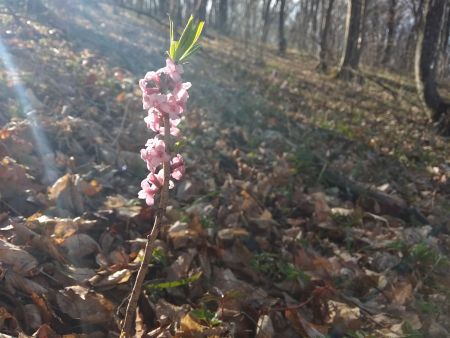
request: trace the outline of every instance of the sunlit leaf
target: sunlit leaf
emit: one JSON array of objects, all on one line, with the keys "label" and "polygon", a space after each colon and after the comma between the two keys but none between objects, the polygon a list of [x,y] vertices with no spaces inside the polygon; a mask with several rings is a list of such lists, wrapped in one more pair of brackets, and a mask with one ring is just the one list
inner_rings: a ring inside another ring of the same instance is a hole
[{"label": "sunlit leaf", "polygon": [[194,24],[194,17],[191,15],[178,41],[174,39],[174,27],[173,22],[169,17],[170,33],[170,37],[169,56],[172,60],[176,62],[185,60],[196,51],[198,50],[199,46],[196,42],[198,41],[203,30],[204,25],[204,21],[199,22],[198,24]]},{"label": "sunlit leaf", "polygon": [[188,278],[186,278],[170,282],[165,282],[154,284],[149,284],[144,287],[148,290],[160,290],[182,286],[183,286],[196,281],[201,277],[202,273],[203,272],[199,272]]}]

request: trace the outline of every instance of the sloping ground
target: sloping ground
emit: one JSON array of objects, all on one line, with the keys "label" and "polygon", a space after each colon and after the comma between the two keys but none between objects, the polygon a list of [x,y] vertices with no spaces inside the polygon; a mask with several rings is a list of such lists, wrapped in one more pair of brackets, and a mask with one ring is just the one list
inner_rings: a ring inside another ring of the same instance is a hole
[{"label": "sloping ground", "polygon": [[[185,79],[192,82],[190,110],[183,127],[184,137],[180,147],[188,162],[187,177],[172,196],[164,230],[157,245],[136,322],[137,334],[152,337],[234,336],[239,337],[342,337],[448,337],[449,229],[448,142],[432,135],[407,81],[372,75],[362,86],[350,85],[316,74],[311,60],[296,53],[282,59],[268,51],[265,68],[254,62],[255,50],[245,49],[237,42],[217,37],[209,30],[203,49],[186,67]],[[152,211],[135,199],[145,168],[137,153],[147,138],[137,81],[145,72],[163,66],[167,29],[151,19],[88,1],[53,1],[50,9],[33,18],[2,15],[2,60],[8,52],[17,70],[1,68],[0,117],[0,156],[1,227],[0,232],[0,331],[12,335],[24,334],[40,336],[69,335],[99,337],[116,335],[143,247],[143,240],[152,223]]]}]

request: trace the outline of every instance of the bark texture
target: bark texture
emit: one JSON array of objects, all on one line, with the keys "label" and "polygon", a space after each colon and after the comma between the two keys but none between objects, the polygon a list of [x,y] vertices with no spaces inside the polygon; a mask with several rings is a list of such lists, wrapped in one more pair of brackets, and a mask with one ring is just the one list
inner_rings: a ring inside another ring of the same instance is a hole
[{"label": "bark texture", "polygon": [[199,0],[197,4],[197,8],[198,18],[200,21],[205,21],[206,19],[206,14],[207,0]]},{"label": "bark texture", "polygon": [[418,34],[415,58],[415,71],[416,85],[419,97],[422,102],[429,117],[436,126],[438,133],[445,135],[450,135],[450,126],[449,115],[450,105],[443,100],[439,94],[436,83],[437,56],[438,52],[439,42],[445,5],[447,0],[425,0],[424,7],[424,19]]},{"label": "bark texture", "polygon": [[327,62],[328,60],[327,51],[328,53],[327,45],[327,41],[331,24],[332,13],[334,2],[334,0],[329,0],[325,18],[322,31],[320,44],[319,61],[318,69],[321,71],[325,72],[327,70],[328,66]]},{"label": "bark texture", "polygon": [[228,32],[228,1],[226,0],[219,0],[219,4],[218,23],[218,27],[221,32],[225,34]]},{"label": "bark texture", "polygon": [[285,8],[286,0],[281,0],[280,2],[279,23],[279,51],[280,55],[285,55],[287,46],[287,42],[286,41],[284,28],[285,24]]},{"label": "bark texture", "polygon": [[357,70],[360,56],[359,46],[361,37],[361,23],[363,4],[363,0],[349,0],[348,5],[345,36],[344,49],[337,77],[346,80],[352,78],[355,71]]},{"label": "bark texture", "polygon": [[386,46],[383,57],[382,62],[383,65],[387,65],[391,59],[391,56],[393,48],[395,35],[396,21],[395,23],[396,17],[396,12],[397,0],[390,0],[389,4],[388,17],[387,30],[388,28]]}]

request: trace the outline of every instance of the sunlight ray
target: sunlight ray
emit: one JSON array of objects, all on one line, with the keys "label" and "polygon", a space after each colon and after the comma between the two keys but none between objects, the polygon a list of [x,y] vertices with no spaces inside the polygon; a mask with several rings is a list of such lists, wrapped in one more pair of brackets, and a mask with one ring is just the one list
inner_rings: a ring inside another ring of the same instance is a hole
[{"label": "sunlight ray", "polygon": [[28,119],[29,121],[37,152],[42,161],[44,169],[44,181],[49,182],[54,182],[59,176],[58,170],[55,162],[53,153],[46,136],[39,123],[36,113],[36,107],[33,107],[26,88],[20,78],[20,76],[5,45],[0,36],[0,58],[6,70],[7,75],[13,84],[16,97],[20,104],[20,110],[22,117]]}]

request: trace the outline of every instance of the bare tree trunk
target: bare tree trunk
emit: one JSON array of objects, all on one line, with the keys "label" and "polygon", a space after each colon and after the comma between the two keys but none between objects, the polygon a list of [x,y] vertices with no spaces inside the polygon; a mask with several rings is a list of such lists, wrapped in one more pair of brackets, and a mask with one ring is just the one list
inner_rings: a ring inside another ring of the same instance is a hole
[{"label": "bare tree trunk", "polygon": [[435,80],[439,39],[446,0],[425,0],[424,17],[418,35],[415,59],[415,73],[417,90],[420,98],[427,112],[429,117],[436,126],[438,133],[445,135],[450,135],[450,122],[449,115],[450,105],[442,100],[439,94]]},{"label": "bare tree trunk", "polygon": [[360,60],[366,41],[366,36],[367,12],[368,4],[370,0],[361,0],[360,23],[359,37],[358,39],[356,57],[356,64],[358,67]]},{"label": "bare tree trunk", "polygon": [[353,77],[353,73],[358,69],[359,57],[358,45],[361,33],[361,20],[362,0],[348,0],[348,6],[346,23],[345,40],[344,45],[345,43],[343,54],[337,76],[339,78],[347,80]]},{"label": "bare tree trunk", "polygon": [[206,9],[208,0],[198,0],[197,3],[196,10],[198,18],[201,21],[205,21],[206,19]]},{"label": "bare tree trunk", "polygon": [[423,15],[424,5],[424,0],[419,0],[418,6],[416,8],[414,0],[412,3],[414,5],[413,10],[414,18],[414,22],[410,32],[408,35],[403,59],[405,60],[404,64],[405,70],[409,71],[413,70],[415,56],[415,48],[417,40],[417,36],[421,20]]},{"label": "bare tree trunk", "polygon": [[390,0],[389,11],[387,27],[388,28],[387,39],[386,47],[384,53],[384,54],[382,61],[382,65],[386,65],[390,62],[393,45],[396,32],[395,31],[395,25],[397,0]]},{"label": "bare tree trunk", "polygon": [[265,7],[264,5],[262,15],[263,23],[261,39],[262,44],[264,45],[267,41],[269,31],[270,23],[270,9],[272,1],[273,0],[266,0],[264,1]]},{"label": "bare tree trunk", "polygon": [[219,0],[219,16],[218,20],[219,26],[220,31],[224,34],[227,34],[228,30],[228,0]]},{"label": "bare tree trunk", "polygon": [[262,17],[262,22],[263,24],[261,32],[261,44],[259,49],[259,53],[260,52],[258,56],[259,58],[258,62],[263,62],[264,58],[265,45],[266,45],[268,37],[270,25],[270,11],[272,0],[264,0],[263,6]]},{"label": "bare tree trunk", "polygon": [[326,71],[328,67],[327,62],[327,45],[328,33],[330,29],[331,23],[331,18],[333,8],[334,0],[329,0],[324,23],[321,36],[320,48],[319,57],[319,62],[318,69],[323,72],[325,72]]},{"label": "bare tree trunk", "polygon": [[301,4],[300,11],[297,18],[296,17],[296,21],[299,21],[299,32],[298,37],[299,35],[298,45],[300,49],[305,50],[307,46],[307,41],[306,36],[307,38],[308,22],[308,4],[307,0],[301,0]]},{"label": "bare tree trunk", "polygon": [[281,56],[285,55],[286,51],[287,44],[285,36],[284,28],[285,24],[285,8],[286,0],[281,0],[280,6],[279,19],[279,52]]},{"label": "bare tree trunk", "polygon": [[211,1],[211,5],[208,15],[208,19],[209,25],[211,25],[215,24],[215,21],[213,21],[213,16],[215,8],[215,0],[213,0]]},{"label": "bare tree trunk", "polygon": [[447,2],[445,10],[444,19],[442,23],[441,34],[440,45],[439,49],[440,51],[441,65],[438,69],[438,76],[445,76],[449,69],[450,65],[448,58],[448,54],[450,35],[450,2]]},{"label": "bare tree trunk", "polygon": [[312,51],[315,55],[317,52],[318,30],[318,19],[319,7],[320,3],[319,0],[317,0],[313,2],[313,4],[311,10],[312,25],[311,26],[311,34],[312,46],[311,44]]},{"label": "bare tree trunk", "polygon": [[167,4],[168,4],[167,0],[159,0],[159,5],[158,7],[160,15],[161,15],[165,16],[168,12],[168,8]]}]

